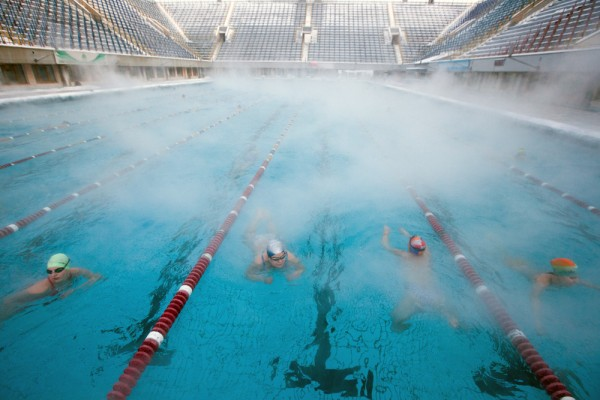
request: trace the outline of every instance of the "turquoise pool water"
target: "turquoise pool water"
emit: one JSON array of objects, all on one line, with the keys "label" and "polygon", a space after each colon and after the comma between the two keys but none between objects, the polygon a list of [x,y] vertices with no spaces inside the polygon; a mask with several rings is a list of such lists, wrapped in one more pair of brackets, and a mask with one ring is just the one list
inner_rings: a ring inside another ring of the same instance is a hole
[{"label": "turquoise pool water", "polygon": [[[45,262],[52,253],[66,252],[76,264],[102,274],[103,280],[66,298],[49,298],[33,304],[0,326],[0,399],[104,399],[287,125],[293,121],[271,163],[172,329],[132,392],[131,399],[223,398],[286,399],[370,398],[375,399],[545,399],[549,398],[499,329],[405,188],[412,184],[561,381],[580,399],[600,398],[600,347],[597,339],[600,292],[582,287],[551,289],[543,294],[543,335],[533,325],[529,278],[509,267],[510,260],[522,260],[539,272],[547,271],[550,258],[567,257],[577,261],[581,278],[600,285],[600,218],[509,171],[510,163],[593,205],[600,206],[600,144],[575,140],[568,136],[473,109],[463,108],[360,82],[324,81],[230,81],[91,95],[57,101],[0,107],[0,164],[98,136],[104,137],[0,170],[2,228],[147,157],[139,167],[63,205],[0,241],[1,297],[45,277]],[[437,313],[418,313],[409,320],[411,327],[400,333],[391,330],[390,310],[406,296],[406,264],[382,248],[380,241],[384,224],[392,227],[392,244],[405,247],[397,227],[421,234],[430,248],[436,288],[460,323],[456,329]],[[254,254],[243,242],[244,230],[259,210],[268,210],[286,244],[307,266],[302,278],[290,283],[277,273],[272,285],[250,282],[243,275]],[[520,148],[525,148],[525,159],[513,158]],[[194,133],[201,133],[183,144],[173,145]]]}]

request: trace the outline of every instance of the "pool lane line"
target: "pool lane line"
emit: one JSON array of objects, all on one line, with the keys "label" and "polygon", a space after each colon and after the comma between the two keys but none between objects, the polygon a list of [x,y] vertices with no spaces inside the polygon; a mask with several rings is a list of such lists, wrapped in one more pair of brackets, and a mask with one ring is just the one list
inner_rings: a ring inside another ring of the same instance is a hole
[{"label": "pool lane line", "polygon": [[540,179],[512,165],[508,167],[510,170],[547,189],[555,193],[581,207],[591,212],[596,215],[600,216],[600,209],[597,208],[575,197],[568,193],[563,191]]},{"label": "pool lane line", "polygon": [[513,346],[520,354],[540,383],[553,400],[574,400],[573,396],[545,362],[525,335],[518,327],[496,297],[485,284],[453,240],[445,231],[435,216],[428,208],[423,199],[419,197],[414,188],[408,185],[407,189],[424,214],[429,223],[453,255],[455,261],[460,267],[465,276],[469,279],[477,294],[485,304],[503,330]]},{"label": "pool lane line", "polygon": [[158,349],[178,316],[187,302],[196,286],[206,270],[252,192],[268,166],[279,146],[281,141],[294,122],[295,114],[291,119],[281,135],[234,206],[203,252],[201,256],[169,304],[131,360],[118,380],[113,386],[113,390],[106,395],[108,400],[119,400],[126,399],[134,388],[145,369],[150,363],[154,354]]},{"label": "pool lane line", "polygon": [[[4,137],[0,137],[0,142],[6,142],[14,140],[18,138],[30,136],[35,133],[41,133],[64,129],[75,126],[80,126],[89,124],[94,122],[106,120],[106,117],[99,117],[97,118],[91,118],[86,120],[74,122],[63,121],[61,124],[43,128],[38,128],[30,132]],[[134,127],[141,126],[164,119],[165,115],[148,122],[144,122],[117,130],[117,132],[126,131]],[[198,111],[203,108],[199,107],[187,109],[166,115],[166,117],[173,117],[185,113]],[[131,112],[136,112],[147,111],[153,107],[147,107],[145,108],[139,108],[132,111],[127,111],[111,115],[110,117],[122,116],[131,114]]]},{"label": "pool lane line", "polygon": [[58,125],[51,126],[43,128],[38,128],[30,132],[27,132],[20,134],[4,137],[0,137],[0,142],[6,142],[14,140],[18,138],[23,137],[29,136],[35,133],[41,133],[53,131],[58,130],[65,129],[74,125],[79,125],[86,122],[85,121],[81,122],[70,123],[65,121]]},{"label": "pool lane line", "polygon": [[10,235],[40,218],[46,214],[68,202],[72,201],[80,196],[100,187],[133,170],[148,161],[154,158],[162,155],[170,151],[176,146],[183,144],[192,139],[241,113],[244,109],[236,109],[233,113],[212,123],[208,128],[204,128],[191,134],[169,146],[167,146],[151,155],[136,162],[124,168],[101,180],[88,185],[80,190],[69,195],[47,206],[28,216],[6,226],[0,230],[0,239]]},{"label": "pool lane line", "polygon": [[[125,132],[137,127],[143,127],[151,124],[151,123],[160,121],[166,118],[171,118],[184,113],[195,112],[201,109],[196,107],[158,117],[155,118],[149,121],[144,121],[137,124],[122,128],[115,131],[114,133]],[[22,159],[1,165],[0,166],[0,170],[14,165],[26,161],[61,150],[80,144],[86,143],[98,139],[105,138],[105,136],[97,136],[94,138],[90,139],[55,149],[38,154]],[[74,123],[79,125],[95,121],[93,120],[89,120],[81,122]],[[135,111],[141,111],[140,109]]]},{"label": "pool lane line", "polygon": [[105,138],[105,136],[96,136],[96,137],[63,146],[47,151],[40,153],[24,158],[4,164],[0,165],[0,169],[4,169],[26,161],[63,150],[82,144]]},{"label": "pool lane line", "polygon": [[[29,132],[8,136],[0,137],[0,142],[8,142],[18,138],[30,136],[36,133],[42,133],[64,129],[75,126],[79,126],[89,124],[94,122],[106,120],[107,117],[99,117],[97,118],[91,118],[81,121],[72,122],[64,121],[57,125],[50,126],[43,128],[37,128]],[[146,107],[142,108],[139,108],[114,114],[107,118],[113,117],[129,115],[133,112],[140,112],[152,109],[152,107]],[[201,107],[197,107],[166,115],[169,117],[177,116],[176,115],[193,111],[198,111]],[[121,129],[121,132],[142,124],[143,123]],[[54,116],[66,114],[66,113],[61,113],[46,115],[49,116]],[[10,122],[17,122],[17,120],[7,121]],[[19,121],[27,119],[22,117]],[[153,121],[155,121],[163,118],[158,118]]]},{"label": "pool lane line", "polygon": [[[76,145],[86,143],[95,140],[105,138],[105,136],[96,136],[95,138],[89,139],[41,153],[8,163],[0,165],[0,169],[7,168],[16,164],[24,162],[45,155],[49,154],[72,147]],[[192,112],[196,112],[200,110],[200,107],[195,107],[165,115],[152,119],[154,120],[140,122],[140,123],[119,129],[113,132],[115,133],[124,132],[128,131],[133,128],[140,127],[144,127],[150,125],[154,122],[160,121],[166,118],[171,118],[181,114]],[[80,125],[82,124],[92,122],[93,120],[86,121],[75,123]],[[144,109],[139,109],[137,111],[141,111]],[[119,115],[125,115],[123,114],[116,114]]]}]

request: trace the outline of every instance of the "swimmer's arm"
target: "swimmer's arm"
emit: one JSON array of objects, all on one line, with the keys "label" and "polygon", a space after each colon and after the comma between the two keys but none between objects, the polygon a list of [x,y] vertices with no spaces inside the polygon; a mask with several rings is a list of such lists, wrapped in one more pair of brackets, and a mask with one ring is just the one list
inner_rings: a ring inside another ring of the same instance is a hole
[{"label": "swimmer's arm", "polygon": [[42,280],[31,286],[14,294],[4,298],[1,304],[0,315],[0,321],[7,319],[21,310],[24,304],[47,296],[49,292],[47,280]]},{"label": "swimmer's arm", "polygon": [[405,236],[409,238],[411,237],[410,233],[402,227],[400,227],[399,230],[400,233]]},{"label": "swimmer's arm", "polygon": [[266,283],[268,284],[272,283],[272,276],[264,276],[263,271],[262,262],[256,262],[260,260],[255,260],[247,269],[245,274],[248,279],[253,281]]},{"label": "swimmer's arm", "polygon": [[83,268],[76,267],[71,269],[72,277],[76,277],[81,276],[87,278],[86,282],[75,288],[68,289],[60,294],[60,298],[65,298],[70,295],[76,290],[84,289],[92,285],[97,281],[102,278],[102,275],[93,272]]},{"label": "swimmer's arm", "polygon": [[87,278],[89,282],[93,283],[100,279],[102,276],[99,274],[93,272],[84,268],[77,267],[75,268],[71,268],[71,274],[74,276],[83,276]]},{"label": "swimmer's arm", "polygon": [[593,283],[581,280],[579,280],[579,284],[583,286],[597,290],[600,290],[600,286],[593,284]]},{"label": "swimmer's arm", "polygon": [[550,282],[546,274],[542,274],[536,277],[534,286],[531,294],[534,320],[537,332],[542,334],[543,330],[541,320],[541,305],[540,296],[543,291],[549,286]]},{"label": "swimmer's arm", "polygon": [[506,258],[503,263],[514,270],[519,272],[527,277],[535,282],[536,277],[539,273],[530,267],[525,260],[513,258]]},{"label": "swimmer's arm", "polygon": [[389,251],[396,255],[401,256],[405,256],[406,252],[397,248],[390,246],[389,239],[390,228],[388,226],[384,226],[383,233],[381,240],[381,243],[384,248]]},{"label": "swimmer's arm", "polygon": [[298,258],[293,254],[290,252],[288,252],[288,262],[294,266],[295,270],[291,273],[286,276],[287,280],[292,280],[298,278],[304,272],[305,268]]},{"label": "swimmer's arm", "polygon": [[251,248],[258,228],[259,223],[264,220],[267,220],[267,229],[270,234],[274,234],[275,230],[274,224],[272,222],[267,211],[259,208],[254,218],[250,223],[247,228],[244,236],[244,240],[247,246]]}]

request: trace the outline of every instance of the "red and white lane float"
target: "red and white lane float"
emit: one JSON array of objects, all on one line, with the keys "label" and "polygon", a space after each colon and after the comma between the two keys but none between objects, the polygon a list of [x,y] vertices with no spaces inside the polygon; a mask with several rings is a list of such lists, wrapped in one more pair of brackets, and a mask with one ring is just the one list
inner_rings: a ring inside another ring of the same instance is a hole
[{"label": "red and white lane float", "polygon": [[586,209],[596,215],[600,216],[600,209],[597,208],[575,197],[568,193],[563,191],[536,177],[520,169],[515,166],[510,166],[509,169],[516,173],[541,186],[547,189],[576,204],[581,207]]},{"label": "red and white lane float", "polygon": [[445,231],[437,219],[410,185],[407,189],[424,214],[430,224],[454,257],[455,261],[474,288],[476,292],[485,304],[510,341],[528,365],[546,391],[550,395],[552,400],[575,400],[572,395],[545,362],[525,335],[518,327],[498,300],[484,283],[453,240]]},{"label": "red and white lane float", "polygon": [[113,390],[107,394],[107,399],[114,400],[125,399],[131,392],[145,369],[151,361],[154,354],[160,346],[171,327],[187,302],[197,284],[203,275],[228,232],[254,189],[256,184],[262,176],[277,149],[283,137],[293,123],[292,119],[285,130],[268,155],[221,226],[204,250],[202,255],[185,280],[182,285],[135,354],[119,379],[113,386]]},{"label": "red and white lane float", "polygon": [[0,165],[0,169],[2,169],[10,167],[20,163],[46,155],[51,154],[63,150],[82,144],[105,138],[104,136],[96,136],[96,137],[78,142],[76,143],[70,144],[40,153],[8,163]]},{"label": "red and white lane float", "polygon": [[46,206],[34,213],[28,216],[10,224],[0,229],[0,239],[10,235],[40,218],[58,207],[75,199],[82,195],[102,186],[131,171],[148,161],[154,158],[162,155],[168,152],[177,146],[183,144],[226,121],[241,113],[243,109],[238,109],[231,114],[213,123],[207,128],[195,132],[169,146],[167,146],[148,157],[138,161],[128,166],[101,180],[88,185],[80,190],[65,197],[51,204]]}]

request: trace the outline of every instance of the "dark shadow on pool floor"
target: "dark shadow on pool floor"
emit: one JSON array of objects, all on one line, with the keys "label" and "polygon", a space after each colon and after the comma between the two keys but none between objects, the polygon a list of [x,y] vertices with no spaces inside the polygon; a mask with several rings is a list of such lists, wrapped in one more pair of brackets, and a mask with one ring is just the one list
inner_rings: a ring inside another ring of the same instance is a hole
[{"label": "dark shadow on pool floor", "polygon": [[331,342],[330,333],[335,332],[335,327],[329,325],[327,317],[330,313],[337,314],[340,310],[335,310],[335,294],[331,286],[335,287],[337,279],[344,269],[341,260],[342,246],[337,239],[337,232],[330,228],[336,225],[334,218],[329,213],[325,213],[315,228],[320,237],[320,259],[313,274],[316,281],[321,279],[325,282],[321,285],[317,281],[314,286],[314,298],[317,309],[316,325],[313,334],[313,341],[304,348],[307,349],[317,345],[317,351],[312,364],[303,366],[295,360],[290,363],[288,370],[284,374],[287,388],[303,388],[313,383],[317,384],[316,389],[328,394],[339,393],[344,397],[365,397],[371,399],[374,379],[374,374],[370,369],[366,376],[359,381],[356,376],[361,366],[352,366],[347,368],[335,369],[326,368],[326,363],[331,354]]}]

